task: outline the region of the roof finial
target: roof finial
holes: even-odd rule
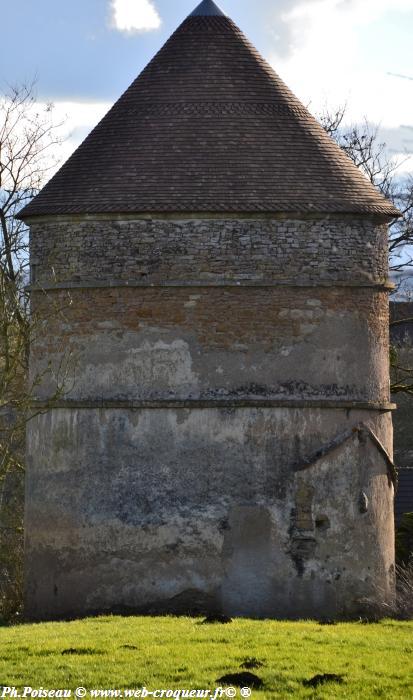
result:
[[[203,0],[194,10],[188,17],[201,16],[225,16],[225,13],[217,6],[213,0]]]

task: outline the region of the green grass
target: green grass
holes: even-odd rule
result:
[[[229,624],[201,624],[198,619],[163,617],[101,617],[65,623],[47,623],[0,628],[0,686],[59,688],[118,689],[147,687],[151,691],[159,688],[184,689],[216,688],[219,676],[239,671],[246,658],[256,657],[264,665],[252,671],[263,679],[264,689],[252,691],[252,698],[346,698],[357,699],[380,698],[403,700],[413,698],[413,622],[386,621],[376,624],[347,623],[332,625],[321,625],[315,622],[291,622],[236,620]],[[303,681],[321,673],[341,674],[344,678],[343,684],[328,683],[313,689],[303,685]]]

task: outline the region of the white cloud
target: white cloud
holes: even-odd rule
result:
[[[109,110],[112,104],[108,102],[66,101],[55,101],[53,109],[53,119],[54,123],[61,124],[60,133],[63,140],[58,154],[60,165],[65,161],[80,144],[87,135]]]
[[[45,153],[45,165],[49,168],[47,179],[51,178],[59,168],[69,157],[112,106],[110,102],[66,101],[55,100],[52,109],[49,113],[50,122],[54,127],[53,135],[59,142],[55,146]],[[33,114],[44,112],[47,107],[46,103],[36,102],[33,107]]]
[[[403,12],[413,12],[413,0],[293,0],[281,19],[289,34],[289,54],[282,56],[275,53],[269,59],[275,69],[299,97],[314,109],[320,109],[325,103],[335,106],[348,102],[348,117],[356,121],[365,116],[388,127],[396,127],[403,123],[412,123],[412,113],[413,83],[391,76],[388,72],[402,72],[401,68],[408,72],[409,66],[398,66],[396,57],[399,47],[382,41],[387,31],[382,28],[387,19],[395,16]]]
[[[25,104],[19,118],[13,127],[12,135],[18,145],[21,138],[24,143],[27,128],[31,131],[32,123],[45,125],[46,135],[38,146],[45,147],[39,154],[38,163],[45,172],[45,181],[51,178],[59,168],[69,157],[112,106],[110,102],[74,101],[58,100],[51,103],[47,103],[39,100],[29,104]],[[0,93],[0,123],[3,110],[8,108],[10,104],[10,98]],[[3,186],[7,188],[8,184],[5,179]]]
[[[413,0],[290,0],[283,3],[283,13],[273,20],[273,25],[287,36],[288,52],[273,51],[269,61],[280,76],[313,113],[320,113],[327,105],[330,109],[347,104],[346,122],[359,122],[365,118],[381,127],[380,136],[387,142],[390,152],[400,164],[402,170],[413,170],[413,149],[409,125],[413,125],[413,82],[396,77],[390,73],[411,75],[405,29],[413,18]]]
[[[151,0],[111,0],[113,26],[120,31],[129,32],[150,31],[159,28],[161,24],[161,19]]]

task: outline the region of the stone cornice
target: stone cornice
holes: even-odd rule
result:
[[[52,290],[110,288],[120,288],[124,287],[137,288],[161,288],[165,287],[186,288],[230,287],[241,288],[245,287],[270,288],[282,287],[317,288],[369,288],[387,291],[394,291],[395,285],[388,280],[384,282],[363,282],[327,280],[314,282],[286,282],[278,281],[270,282],[250,280],[235,281],[229,280],[188,280],[170,281],[151,283],[143,281],[129,280],[108,280],[106,281],[73,281],[55,282],[27,285],[26,290],[31,292],[36,291],[44,292]]]
[[[149,400],[73,399],[61,399],[53,401],[41,400],[33,400],[32,408],[41,410],[62,409],[125,409],[129,410],[150,409],[206,409],[215,408],[219,409],[258,408],[307,408],[381,411],[386,412],[395,410],[397,406],[392,402],[357,401],[321,399],[258,399],[245,397],[244,398],[200,399],[190,399],[172,400],[167,398],[163,399]]]
[[[157,212],[123,213],[66,214],[54,215],[40,215],[26,216],[24,221],[27,225],[47,223],[55,224],[64,223],[75,223],[101,221],[116,222],[147,221],[179,221],[183,222],[196,220],[201,221],[217,220],[228,221],[246,220],[253,221],[259,220],[270,221],[289,221],[294,220],[307,221],[349,221],[369,219],[381,223],[388,223],[391,218],[387,215],[375,213],[326,213],[295,212],[223,212]]]

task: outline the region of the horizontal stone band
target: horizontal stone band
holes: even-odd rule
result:
[[[209,281],[211,280],[187,281],[171,281],[152,283],[143,281],[127,280],[110,280],[106,281],[72,281],[35,284],[26,286],[26,290],[31,291],[44,291],[66,289],[113,288],[126,287],[147,288],[180,287],[178,288],[193,287],[235,287],[239,288],[246,287],[269,288],[284,287],[315,288],[324,287],[367,288],[392,291],[396,286],[389,281],[379,282],[328,281],[306,282],[285,282],[281,281],[267,282],[262,282],[250,280],[234,281],[225,280]]]
[[[189,399],[173,400],[169,399],[143,400],[109,400],[103,399],[99,400],[79,400],[63,399],[54,401],[36,400],[32,401],[32,408],[43,410],[58,409],[128,409],[132,410],[147,409],[178,409],[241,408],[315,408],[330,409],[392,411],[397,408],[396,404],[389,402],[379,402],[318,399],[263,399],[241,398],[224,398],[222,399]]]

